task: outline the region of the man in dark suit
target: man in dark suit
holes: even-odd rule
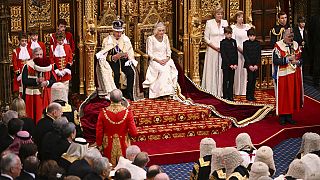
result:
[[[66,117],[62,117],[54,121],[54,130],[51,131],[46,134],[43,139],[40,154],[41,160],[53,160],[58,161],[58,160],[61,156],[61,155],[67,151],[70,145],[70,141],[71,143],[75,137],[76,133],[75,126],[72,122],[68,122],[67,118]]]
[[[61,105],[63,114],[62,116],[65,116],[68,120],[69,122],[73,122],[76,126],[77,133],[77,137],[82,137],[82,131],[81,127],[80,122],[77,116],[78,114],[78,113],[75,107],[74,107],[67,102],[67,97],[63,97],[63,98],[53,100],[53,102],[59,103]],[[47,111],[47,110],[46,108],[44,111],[44,115]]]
[[[23,121],[17,118],[12,118],[8,123],[8,132],[4,137],[0,139],[0,153],[7,149],[9,146],[13,141],[14,137],[18,131],[21,131],[23,126]]]
[[[11,153],[7,153],[1,157],[1,173],[0,180],[10,180],[14,179],[19,176],[22,168],[22,165],[19,157],[15,154]]]
[[[293,28],[294,36],[294,41],[296,41],[301,48],[302,52],[302,58],[304,63],[308,62],[308,35],[307,31],[305,27],[305,18],[303,17],[299,17],[298,20],[298,24],[297,26]]]
[[[44,118],[40,119],[37,125],[36,124],[35,135],[34,139],[39,149],[39,153],[41,150],[41,146],[42,140],[46,133],[53,130],[53,121],[62,116],[62,108],[60,104],[56,103],[52,103],[48,105],[47,112]]]
[[[53,121],[61,117],[62,115],[63,114],[61,105],[58,103],[52,103],[48,105],[47,112],[43,118],[39,120],[38,124],[36,125],[35,134],[35,142],[37,143],[38,147],[40,147],[41,141],[45,134],[53,129]]]
[[[38,170],[39,163],[40,163],[37,157],[35,156],[30,156],[26,158],[23,163],[23,171],[21,172],[19,177],[17,177],[17,180],[35,180],[37,170]]]

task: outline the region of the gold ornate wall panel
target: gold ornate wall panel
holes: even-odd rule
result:
[[[217,6],[222,6],[223,8],[223,3],[219,0],[202,0],[201,3],[201,8],[202,18],[205,19],[211,19],[213,18],[213,14],[214,10]]]
[[[164,0],[159,0],[158,3],[158,13],[162,15],[163,21],[168,22],[172,22],[173,20],[172,13],[173,15],[172,8],[172,1]]]
[[[240,0],[230,0],[228,8],[229,10],[228,15],[229,13],[229,21],[236,13],[236,12],[240,10]]]
[[[129,21],[132,22],[133,22],[133,17],[129,15],[132,15],[134,12],[135,5],[135,1],[133,0],[127,0],[125,1],[121,1],[121,18],[124,19],[126,18],[126,15],[129,16]]]
[[[14,48],[18,45],[18,41],[15,41],[14,38],[18,33],[22,31],[27,32],[31,29],[39,30],[39,39],[45,42],[48,46],[50,38],[49,34],[57,31],[56,23],[59,18],[66,19],[67,23],[67,28],[73,25],[74,21],[72,18],[72,0],[64,0],[60,2],[60,0],[13,0],[9,2],[10,9],[11,15],[11,36],[10,38],[12,42],[12,47]]]
[[[47,29],[51,29],[55,27],[55,17],[54,19],[55,11],[55,1],[51,0],[33,1],[35,0],[27,0],[26,6],[27,8],[27,28],[37,28],[41,26],[43,28]]]
[[[116,6],[114,2],[112,1],[114,0],[109,0],[111,1],[105,1],[103,9],[103,14],[100,18],[99,16],[98,23],[98,27],[103,26],[111,26],[112,24],[112,22],[117,16]]]
[[[11,39],[12,45],[14,45],[14,46],[19,44],[18,35],[12,35],[10,41]]]
[[[86,0],[82,1],[84,2],[84,6],[85,8],[84,7],[85,18],[88,19],[95,19],[97,15],[97,0]]]
[[[50,37],[51,33],[44,33],[43,36],[43,41],[46,42],[50,42],[51,36]]]
[[[10,7],[11,21],[11,31],[15,31],[14,32],[18,31],[22,31],[22,6],[12,6]]]
[[[77,15],[77,11],[73,11],[74,7],[73,6],[76,0],[7,0],[9,5],[10,14],[11,20],[11,30],[9,40],[10,47],[9,50],[9,55],[12,56],[13,49],[17,47],[19,43],[18,39],[18,35],[21,31],[29,33],[30,30],[37,30],[39,33],[39,40],[45,42],[47,51],[49,52],[50,36],[50,34],[57,31],[57,27],[56,23],[59,18],[64,18],[67,22],[67,30],[73,33],[76,31],[75,21],[74,19]],[[78,62],[75,62],[73,67],[74,77],[77,77],[78,68],[77,65]],[[75,34],[73,34],[75,40],[77,41]],[[81,20],[82,16],[79,17]],[[47,55],[49,56],[48,52]]]
[[[246,0],[245,3],[245,15],[246,19],[245,22],[249,24],[252,24],[252,0]]]
[[[70,27],[71,23],[70,22],[71,19],[70,14],[71,13],[70,10],[70,3],[60,3],[59,6],[59,19],[65,19],[67,22],[67,27]]]
[[[306,17],[307,15],[307,0],[297,0],[299,1],[295,1],[294,6],[294,22],[292,23],[297,24],[297,20],[299,16],[301,16]]]

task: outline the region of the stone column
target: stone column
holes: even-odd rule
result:
[[[8,3],[8,1],[0,1],[0,106],[2,110],[7,109],[11,102],[12,98],[11,80],[10,65],[11,63],[9,59],[9,46],[8,39],[9,41],[10,19],[10,13]]]

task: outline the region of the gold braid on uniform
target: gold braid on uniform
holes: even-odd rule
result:
[[[273,34],[277,37],[277,41],[279,41],[282,36],[284,31],[285,31],[285,28],[281,27],[283,28],[280,28],[279,33],[277,33],[275,32],[275,28],[274,28],[271,30],[272,34]]]
[[[123,123],[127,117],[128,113],[129,113],[128,109],[127,109],[120,104],[111,104],[110,106],[105,109],[106,108],[103,108],[103,112],[106,119],[112,124],[116,124],[118,125]],[[121,121],[117,122],[112,121],[108,116],[106,112],[106,110],[108,110],[114,113],[117,113],[123,111],[121,110],[126,110],[125,114]]]
[[[116,165],[119,157],[122,156],[121,146],[119,136],[118,134],[115,134],[111,137],[113,138],[112,141],[111,159],[111,163],[114,165]]]
[[[214,176],[212,175],[213,173],[209,176],[209,180],[217,180],[222,179],[226,179],[226,173],[222,170],[224,169],[218,169],[220,170],[216,170],[216,171],[218,177],[218,179]]]
[[[227,179],[228,180],[232,177],[234,177],[238,179],[239,180],[248,180],[248,177],[246,176],[242,176],[239,172],[235,172],[231,174]]]
[[[221,169],[219,170],[217,170],[217,174],[220,179],[226,179],[226,173]]]
[[[194,171],[192,171],[190,176],[190,180],[197,180],[198,179],[199,169],[199,165],[196,163],[195,162],[193,169],[195,170],[195,174]]]
[[[205,159],[201,158],[199,160],[200,167],[210,166],[208,165],[210,165],[210,161],[205,161],[203,160]]]

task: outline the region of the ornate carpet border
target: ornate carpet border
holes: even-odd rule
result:
[[[211,105],[196,103],[194,103],[192,99],[188,98],[187,100],[181,93],[181,89],[179,87],[177,90],[177,97],[189,104],[197,105],[202,107],[206,107],[210,109],[216,116],[223,118],[229,119],[233,122],[236,127],[244,127],[252,123],[258,122],[259,121],[263,119],[267,114],[273,110],[274,110],[274,105],[270,104],[249,103],[241,102],[230,101],[214,95],[213,94],[192,81],[189,77],[185,76],[199,91],[207,93],[220,100],[228,104],[235,105],[243,105],[260,106],[261,108],[252,116],[248,118],[240,120],[238,120],[234,117],[228,116],[224,116]]]

